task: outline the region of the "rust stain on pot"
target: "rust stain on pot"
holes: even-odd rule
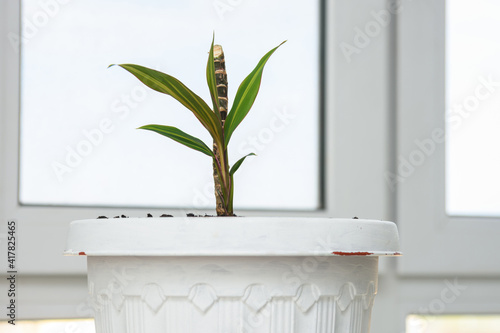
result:
[[[339,251],[335,251],[331,254],[342,256],[367,256],[372,254],[374,253],[368,252],[347,252]]]
[[[86,253],[84,252],[79,252],[79,255],[86,255]]]

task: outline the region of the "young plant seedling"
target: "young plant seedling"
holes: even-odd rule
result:
[[[206,70],[206,77],[211,97],[213,108],[209,107],[207,103],[177,79],[167,74],[142,66],[131,64],[122,64],[118,65],[131,73],[147,86],[152,89],[171,96],[191,111],[194,115],[208,131],[213,139],[213,149],[209,148],[203,141],[175,127],[162,125],[146,125],[139,128],[155,132],[209,156],[213,159],[214,178],[217,216],[233,216],[234,175],[247,156],[256,155],[251,153],[241,158],[230,167],[228,159],[228,144],[234,131],[246,116],[254,103],[260,87],[264,67],[270,57],[282,43],[265,54],[251,73],[243,80],[238,89],[230,111],[228,113],[227,84],[227,76],[225,71],[224,56],[222,49],[219,45],[214,45],[214,38],[211,44]]]

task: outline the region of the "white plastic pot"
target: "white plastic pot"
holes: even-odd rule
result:
[[[94,308],[97,333],[238,333],[369,332],[371,310],[377,289],[378,256],[398,255],[399,245],[397,229],[394,223],[359,219],[297,218],[244,218],[198,217],[194,218],[139,218],[84,220],[71,222],[69,231],[66,255],[87,255],[89,290]]]

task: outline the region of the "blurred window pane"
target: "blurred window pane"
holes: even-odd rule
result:
[[[210,137],[192,114],[172,98],[145,88],[137,79],[119,67],[106,68],[113,63],[135,63],[169,73],[176,77],[211,104],[205,77],[205,67],[213,31],[217,42],[224,47],[228,75],[230,107],[240,83],[253,69],[263,55],[284,40],[289,40],[270,59],[264,71],[261,89],[252,110],[235,132],[230,142],[230,164],[252,151],[258,155],[247,159],[235,176],[235,209],[274,209],[313,210],[320,207],[320,89],[320,1],[217,1],[101,0],[41,2],[37,0],[22,0],[21,109],[20,202],[29,205],[45,205],[212,208],[214,204],[211,158],[150,132],[135,129],[145,124],[164,124],[178,127],[211,145]]]
[[[16,320],[14,326],[5,321],[0,321],[0,332],[7,333],[19,333],[67,333],[71,332],[86,333],[95,333],[94,319],[61,319],[59,320]]]
[[[500,216],[500,129],[500,65],[498,61],[500,57],[500,39],[497,34],[500,29],[500,2],[495,0],[480,0],[472,2],[463,0],[447,1],[446,34],[446,82],[447,104],[446,117],[448,138],[447,142],[446,169],[446,204],[448,214],[458,216]]]
[[[498,333],[500,326],[500,315],[408,315],[406,322],[406,333],[479,333]]]

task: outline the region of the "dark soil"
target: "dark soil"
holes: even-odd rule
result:
[[[211,215],[207,214],[201,215],[196,215],[193,213],[187,213],[186,216],[189,217],[216,217],[216,215]],[[169,214],[163,214],[158,217],[163,218],[174,217],[173,215]],[[129,218],[128,216],[124,215],[117,215],[112,218]],[[108,217],[106,216],[98,216],[97,219],[108,219]],[[149,213],[148,212],[147,217],[150,218],[155,217],[151,214]]]

